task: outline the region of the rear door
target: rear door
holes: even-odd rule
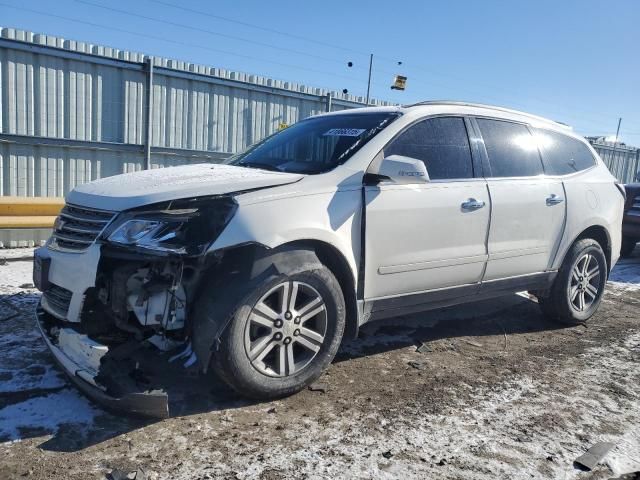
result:
[[[425,163],[431,182],[418,185],[400,185],[388,182],[365,187],[366,214],[365,251],[365,299],[377,299],[460,285],[476,285],[480,282],[487,258],[486,243],[490,212],[490,201],[485,180],[479,175],[474,175],[473,161],[464,117],[436,117],[421,120],[409,127],[387,145],[382,153],[386,157],[395,154],[420,159]]]
[[[539,151],[536,142],[527,125],[489,118],[477,118],[476,123],[483,140],[488,160],[487,181],[492,203],[491,221],[488,242],[488,264],[483,280],[488,281],[546,271],[561,238],[565,217],[565,195],[562,181],[545,176]]]

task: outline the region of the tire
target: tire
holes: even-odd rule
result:
[[[636,246],[637,240],[636,238],[627,237],[623,237],[621,245],[621,257],[631,257],[634,250]]]
[[[243,396],[264,400],[287,396],[302,390],[317,379],[332,361],[340,345],[345,327],[345,303],[339,283],[329,269],[317,261],[302,268],[298,266],[290,272],[279,270],[247,285],[229,286],[223,297],[240,299],[230,311],[230,323],[221,336],[218,350],[213,353],[212,366],[214,370],[223,381]],[[280,304],[285,295],[292,299],[295,291],[294,309],[283,309]],[[298,317],[297,311],[303,312]],[[210,308],[216,308],[214,303]]]
[[[546,295],[538,297],[540,307],[545,315],[551,319],[560,323],[570,325],[584,324],[598,309],[605,287],[608,273],[606,257],[599,243],[592,239],[582,239],[575,242],[567,254],[550,290]],[[590,279],[584,275],[585,269],[594,272]],[[582,298],[582,310],[580,307]]]

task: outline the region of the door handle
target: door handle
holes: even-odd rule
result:
[[[485,202],[483,201],[479,201],[473,198],[469,198],[469,199],[461,204],[461,207],[463,211],[473,211],[484,207],[485,206]]]
[[[546,204],[547,206],[551,206],[556,205],[563,202],[564,200],[563,198],[558,196],[555,194],[551,194],[546,200]]]

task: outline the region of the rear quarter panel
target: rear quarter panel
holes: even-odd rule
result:
[[[561,265],[567,252],[578,236],[588,228],[594,226],[603,226],[608,233],[611,246],[611,263],[610,268],[618,261],[620,251],[622,223],[624,204],[624,200],[620,192],[615,185],[616,180],[610,173],[604,164],[600,163],[594,168],[562,179],[566,193],[567,213],[565,230],[556,256],[552,265],[552,269],[558,269]]]

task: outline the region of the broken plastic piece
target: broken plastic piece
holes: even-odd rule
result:
[[[319,391],[325,394],[328,390],[328,385],[325,383],[315,383],[310,385],[308,388],[311,391]]]
[[[190,342],[189,342],[186,346],[184,350],[182,352],[170,357],[169,362],[171,363],[179,359],[188,359],[193,353],[192,346]]]
[[[195,364],[197,360],[197,358],[194,352],[191,352],[191,354],[185,363],[183,364],[184,368],[188,368]]]
[[[586,453],[579,457],[574,461],[574,465],[585,468],[592,471],[608,453],[611,449],[615,448],[615,444],[608,442],[599,442],[592,446]]]
[[[409,360],[408,365],[416,369],[421,370],[425,370],[427,367],[428,366],[426,362],[422,362],[410,361]]]
[[[163,352],[169,351],[177,348],[184,343],[183,342],[179,342],[166,337],[165,335],[156,334],[151,337],[147,339],[147,341]]]

